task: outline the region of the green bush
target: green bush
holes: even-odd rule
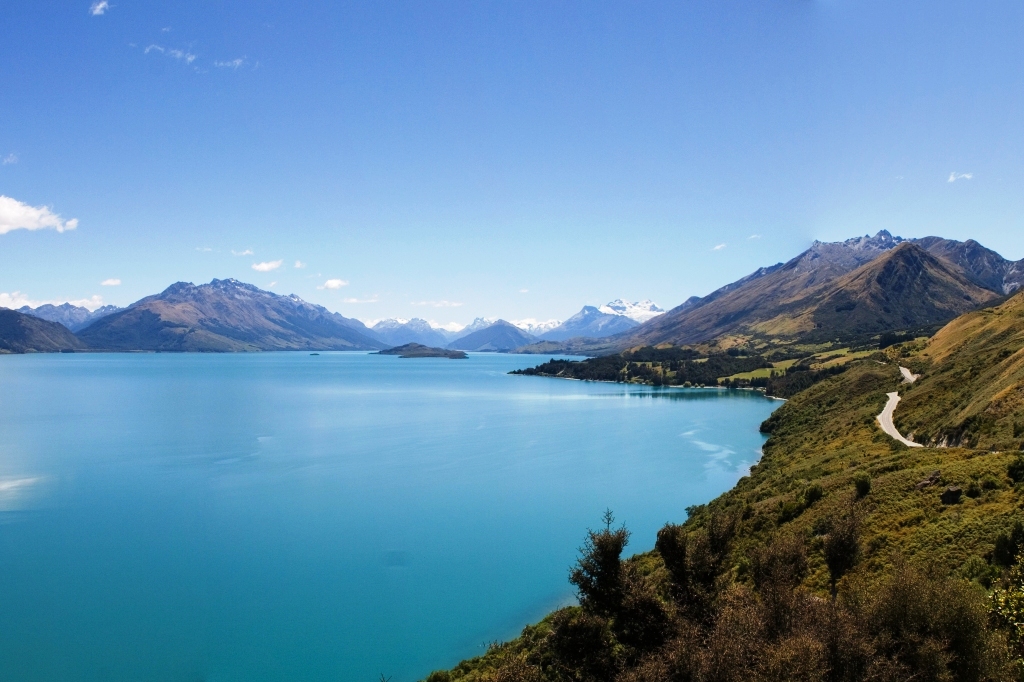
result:
[[[1016,483],[1024,482],[1024,456],[1019,456],[1007,466],[1007,472],[1010,478]]]

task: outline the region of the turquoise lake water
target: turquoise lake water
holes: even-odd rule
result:
[[[695,389],[659,389],[506,375],[548,358],[474,353],[469,360],[409,359],[353,353],[270,353],[226,355],[186,354],[0,356],[0,663],[4,680],[313,680],[410,682],[483,651],[487,642],[507,639],[551,609],[573,600],[567,573],[586,532],[608,507],[634,532],[627,552],[648,550],[664,522],[685,520],[685,507],[704,502],[731,487],[760,454],[759,424],[779,404],[754,392]]]

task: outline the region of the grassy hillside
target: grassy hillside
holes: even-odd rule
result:
[[[60,324],[28,315],[12,310],[0,309],[0,353],[51,352],[80,349],[86,347],[67,328]]]
[[[962,445],[985,449],[1016,449],[1024,447],[1024,291],[998,306],[962,316],[938,332],[923,349],[911,353],[915,367],[925,375],[907,393],[905,402],[897,413],[897,425],[923,443]]]
[[[789,400],[761,427],[770,434],[761,462],[728,493],[692,511],[686,523],[661,530],[655,551],[621,560],[623,535],[611,524],[589,533],[573,577],[582,605],[556,612],[512,642],[494,646],[485,656],[430,675],[429,682],[513,680],[962,680],[1021,679],[1021,642],[1014,624],[1020,617],[993,608],[989,590],[1022,585],[1021,573],[1008,570],[1024,539],[1024,462],[1019,452],[981,448],[906,448],[882,433],[874,420],[892,390],[908,395],[897,411],[898,424],[917,424],[944,412],[939,399],[961,406],[962,414],[985,414],[994,404],[1001,410],[993,440],[1023,417],[1017,361],[1024,325],[1019,296],[991,312],[972,313],[952,323],[928,343],[912,342],[848,361],[844,372],[817,383]],[[914,387],[902,383],[896,359],[925,374]]]

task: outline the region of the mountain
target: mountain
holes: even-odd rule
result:
[[[561,325],[562,321],[554,319],[547,320],[542,322],[532,318],[521,320],[511,322],[520,329],[533,336],[540,336],[555,329]]]
[[[617,299],[604,305],[599,308],[600,312],[610,315],[621,315],[641,324],[665,312],[650,300],[646,300],[639,302],[628,302],[621,299]]]
[[[409,320],[391,319],[379,321],[371,328],[372,332],[385,343],[391,346],[400,346],[411,343],[415,343],[431,347],[443,347],[455,337],[445,330],[433,328],[427,321],[417,318]]]
[[[536,337],[531,336],[514,325],[503,320],[498,320],[483,329],[479,329],[459,338],[448,345],[449,349],[472,351],[510,351],[537,341]]]
[[[84,349],[84,344],[64,326],[58,323],[4,308],[0,308],[0,353],[51,352]]]
[[[92,323],[96,320],[118,311],[119,307],[111,305],[103,306],[92,312],[87,308],[64,303],[60,305],[45,304],[34,308],[23,306],[18,312],[61,324],[73,332],[76,332]]]
[[[1013,286],[1014,264],[1004,259],[993,265],[989,256],[971,251],[973,256],[959,264],[945,258],[957,250],[949,240],[930,239],[911,242],[882,231],[872,237],[867,236],[835,243],[814,242],[809,249],[786,263],[764,268],[705,297],[693,299],[614,340],[621,347],[665,343],[697,343],[730,334],[787,338],[872,332],[943,322],[1002,293],[1004,286]],[[857,277],[853,273],[877,261],[881,270],[866,271]],[[987,271],[993,268],[1003,275],[999,281]],[[881,259],[899,252],[897,262]],[[852,286],[857,290],[843,293],[838,289]],[[941,283],[940,288],[932,293],[927,287]]]
[[[1024,260],[1013,262],[973,240],[962,242],[935,237],[927,237],[913,241],[931,254],[953,263],[969,279],[979,286],[1003,294],[1009,294],[1019,289],[1024,283]]]
[[[233,279],[214,280],[208,284],[196,285],[180,282],[170,286],[162,293],[142,299],[129,307],[97,320],[78,334],[90,348],[108,350],[217,351],[302,350],[374,350],[386,347],[360,322],[306,302],[294,295],[282,296]]]
[[[638,326],[638,322],[631,318],[622,314],[604,312],[605,306],[600,309],[593,306],[584,306],[580,311],[555,328],[540,335],[541,340],[554,341],[561,341],[577,337],[602,338],[623,332]]]

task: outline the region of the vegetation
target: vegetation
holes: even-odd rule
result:
[[[1017,371],[1024,320],[982,310],[957,320],[926,344],[911,340],[887,346],[882,354],[850,359],[835,373],[821,371],[833,361],[824,357],[791,366],[784,376],[819,375],[761,425],[769,436],[761,461],[733,489],[708,504],[690,508],[687,522],[662,528],[653,551],[622,559],[629,532],[613,527],[610,515],[601,529],[589,533],[572,576],[580,606],[558,610],[508,643],[494,645],[485,655],[429,676],[430,682],[613,680],[619,682],[698,680],[1024,680],[1024,568],[1019,563],[1024,544],[1024,457],[1010,437],[1010,449],[990,447],[1024,422],[1024,406],[1014,398],[1022,385]],[[965,415],[986,414],[987,405],[1003,406],[991,429],[956,444],[982,447],[908,448],[882,434],[874,420],[893,389],[908,396],[897,412],[898,424],[923,425],[953,404]],[[903,383],[895,360],[925,375],[913,387]]]

